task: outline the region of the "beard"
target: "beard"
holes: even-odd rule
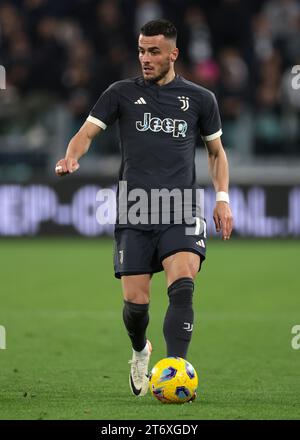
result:
[[[171,65],[172,64],[168,61],[166,61],[162,66],[159,73],[156,77],[149,79],[150,82],[155,83],[156,83],[165,77],[168,73],[170,69]]]

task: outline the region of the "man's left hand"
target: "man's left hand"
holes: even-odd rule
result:
[[[231,210],[229,205],[227,202],[219,201],[221,202],[217,202],[214,211],[213,216],[215,224],[216,230],[218,232],[222,231],[222,239],[225,240],[229,240],[232,231],[233,225],[233,218]]]

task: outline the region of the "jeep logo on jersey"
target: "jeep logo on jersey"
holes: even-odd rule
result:
[[[183,120],[167,118],[163,119],[163,120],[157,117],[151,117],[151,113],[144,113],[144,118],[143,122],[139,121],[136,122],[136,126],[137,130],[141,131],[145,131],[150,130],[154,132],[158,132],[162,130],[166,133],[172,133],[173,137],[177,137],[181,136],[185,138],[187,129],[187,122]]]

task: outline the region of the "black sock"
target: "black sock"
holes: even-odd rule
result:
[[[167,346],[167,356],[175,356],[185,358],[192,335],[194,316],[192,304],[192,299],[194,287],[193,279],[186,277],[178,279],[168,287],[169,302],[169,306],[166,313],[163,329],[165,339]]]
[[[148,315],[149,304],[137,304],[129,302],[124,300],[123,316],[123,320],[129,336],[131,340],[133,349],[137,351],[142,351],[146,344],[146,329],[148,325],[149,321],[149,313]]]

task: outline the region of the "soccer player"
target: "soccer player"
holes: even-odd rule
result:
[[[227,158],[221,142],[221,124],[218,108],[214,94],[208,90],[185,79],[175,73],[174,65],[179,53],[176,43],[177,31],[172,23],[162,19],[149,22],[142,27],[138,41],[139,59],[143,76],[116,82],[103,92],[81,128],[70,141],[64,158],[56,163],[56,175],[62,176],[75,171],[79,168],[78,159],[87,152],[94,137],[115,121],[119,121],[122,158],[119,180],[126,183],[128,191],[140,188],[150,195],[153,189],[183,190],[196,188],[194,156],[198,134],[202,136],[208,152],[208,164],[216,194],[216,204],[213,215],[217,232],[222,231],[223,241],[230,238],[233,223],[228,194],[229,176]],[[178,222],[174,216],[181,207],[175,204],[170,206],[173,216],[168,225],[161,221],[144,224],[121,219],[120,207],[115,228],[115,249],[114,262],[115,276],[121,280],[124,299],[123,320],[132,344],[133,352],[129,380],[132,393],[138,397],[146,394],[148,387],[148,366],[152,347],[145,335],[149,319],[149,303],[150,283],[153,273],[164,270],[166,276],[169,304],[164,321],[163,330],[168,356],[186,357],[192,334],[194,315],[192,302],[195,278],[205,257],[206,235],[205,220],[195,217],[195,225],[192,233],[187,233],[187,221]],[[126,209],[131,207],[128,197]],[[194,214],[195,204],[193,200],[192,206]],[[121,198],[121,190],[116,196]]]

